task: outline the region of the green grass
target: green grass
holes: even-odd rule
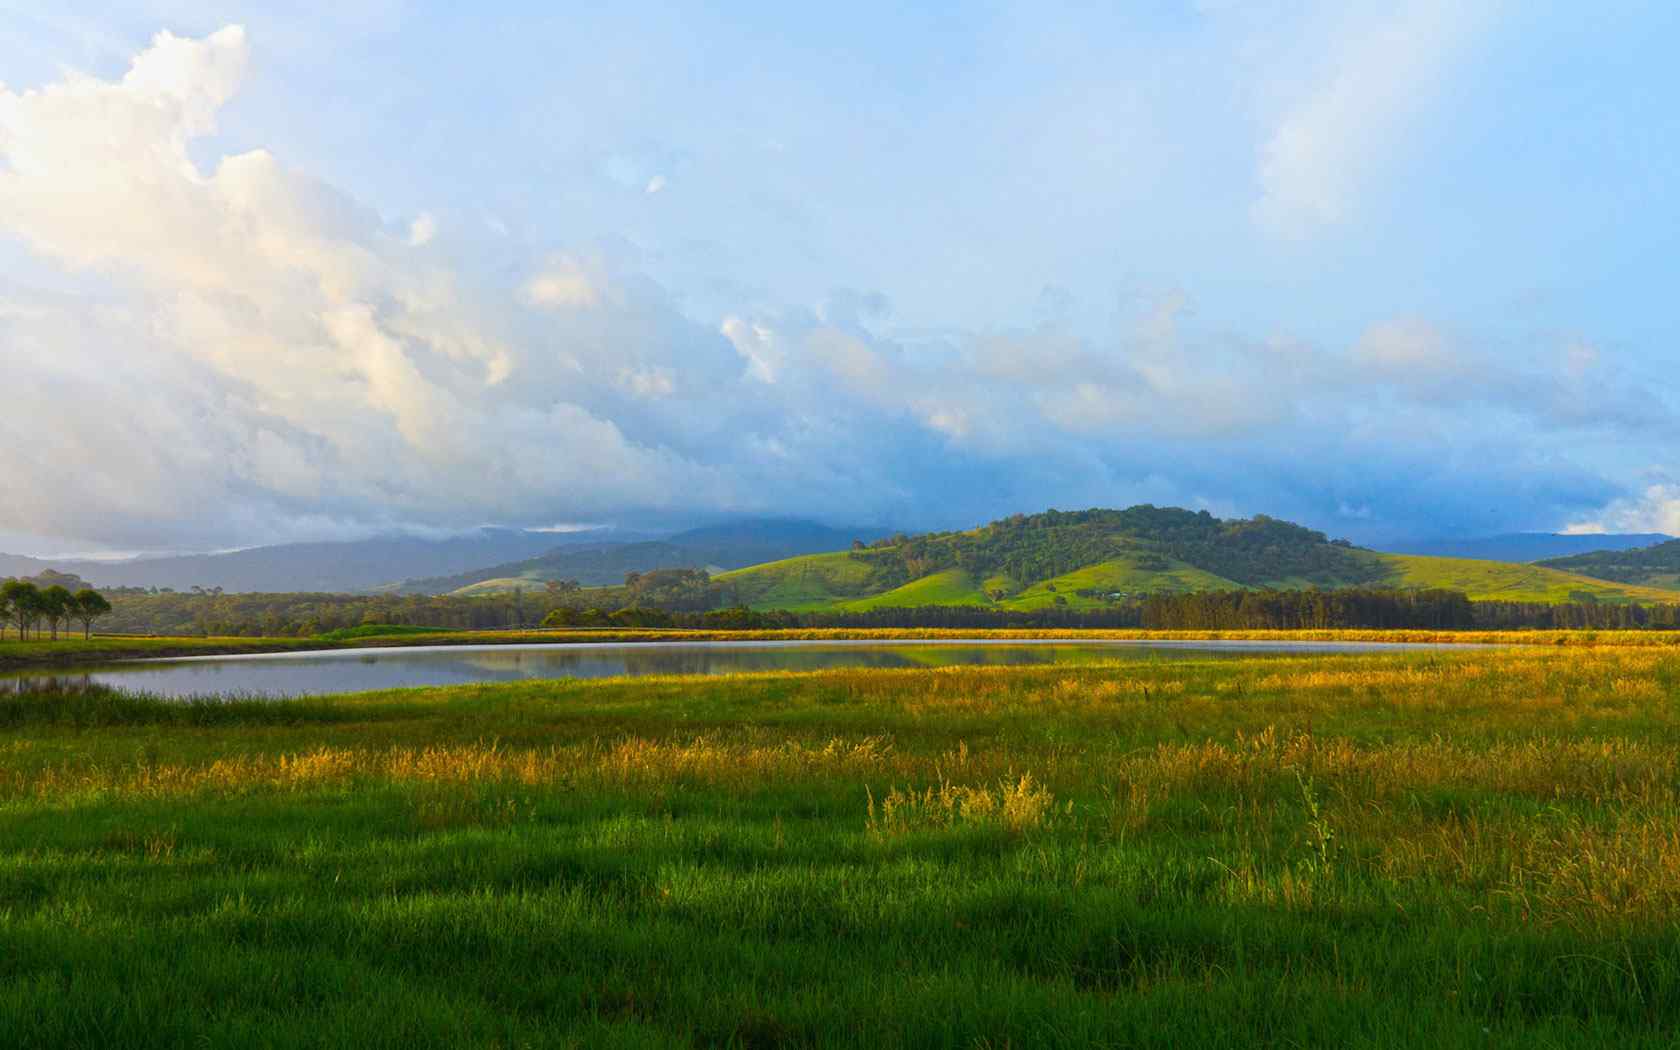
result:
[[[865,598],[839,603],[837,608],[843,611],[863,611],[879,608],[905,608],[932,605],[952,606],[971,605],[988,605],[992,602],[976,585],[971,575],[961,569],[952,569],[928,575],[900,587]]]
[[[1564,557],[1540,560],[1540,564],[1552,569],[1672,592],[1680,589],[1680,542],[1668,541],[1637,549],[1617,551],[1603,550]]]
[[[1387,585],[1403,587],[1438,588],[1462,591],[1473,600],[1500,600],[1557,603],[1578,600],[1583,594],[1602,602],[1630,602],[1673,603],[1675,593],[1655,588],[1605,581],[1529,564],[1409,555],[1373,554],[1392,568]]]
[[[1035,609],[1053,605],[1058,597],[1063,598],[1067,606],[1077,609],[1103,608],[1109,605],[1102,597],[1086,598],[1076,594],[1080,589],[1097,588],[1110,593],[1119,592],[1133,594],[1162,592],[1181,593],[1194,591],[1239,589],[1239,585],[1184,563],[1165,559],[1168,568],[1161,570],[1141,569],[1132,558],[1119,558],[1083,568],[1034,585],[1000,604],[1006,608]]]
[[[548,581],[537,575],[497,578],[471,584],[449,592],[451,597],[482,597],[508,593],[516,590],[536,593],[542,591]]]
[[[11,695],[0,702],[0,1044],[24,1047],[826,1046],[830,1047],[1671,1046],[1680,988],[1680,651],[1585,646],[1360,656],[535,683],[394,692],[296,702],[169,703],[115,696]]]
[[[842,601],[864,595],[867,591],[870,568],[865,562],[851,557],[848,552],[831,553],[798,557],[718,574],[714,578],[734,584],[741,603],[755,609],[787,609],[798,611],[827,609]]]
[[[15,634],[0,641],[0,668],[40,664],[92,662],[131,658],[182,656],[234,652],[268,652],[321,647],[317,641],[305,638],[223,637],[139,637],[95,635],[88,641],[78,636],[56,640],[18,640]]]
[[[322,633],[315,636],[319,640],[336,642],[377,638],[390,638],[415,635],[434,635],[452,633],[446,628],[406,625],[380,624],[364,624],[351,628],[343,628]]]
[[[995,575],[977,583],[971,575],[959,569],[942,570],[885,592],[869,593],[869,566],[843,551],[831,554],[811,555],[720,574],[717,579],[734,582],[744,603],[755,609],[788,609],[796,611],[863,611],[868,609],[933,605],[994,605],[1009,609],[1030,610],[1053,605],[1060,594],[1072,608],[1102,608],[1106,603],[1100,598],[1080,598],[1075,591],[1091,586],[1132,593],[1232,589],[1239,585],[1181,562],[1170,561],[1166,570],[1142,570],[1129,558],[1114,559],[1025,587],[1006,575]],[[1002,591],[1007,597],[995,603],[990,595]]]
[[[1237,589],[1240,585],[1177,560],[1158,570],[1140,568],[1133,557],[1120,557],[1022,587],[1019,582],[999,574],[978,583],[963,570],[940,571],[886,592],[869,593],[868,566],[844,552],[796,558],[721,574],[719,579],[735,582],[743,602],[755,609],[789,609],[799,611],[853,610],[930,605],[994,605],[1006,609],[1033,610],[1056,604],[1059,597],[1070,609],[1104,608],[1105,599],[1079,597],[1077,590],[1092,588],[1132,594]],[[1355,553],[1382,565],[1388,575],[1373,585],[1409,588],[1440,588],[1462,591],[1473,599],[1553,603],[1577,601],[1668,603],[1674,601],[1674,591],[1594,579],[1536,565],[1368,552]],[[1269,587],[1294,588],[1310,586],[1309,580],[1269,580]],[[1006,596],[994,602],[990,595],[1001,591]]]

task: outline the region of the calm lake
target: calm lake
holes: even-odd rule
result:
[[[722,674],[770,670],[805,671],[841,668],[902,668],[965,665],[1065,665],[1293,654],[1340,654],[1465,648],[1409,643],[1206,641],[939,640],[895,642],[780,641],[691,643],[685,642],[432,646],[134,661],[83,670],[19,675],[0,680],[0,689],[26,689],[52,684],[98,684],[175,698],[211,694],[300,696],[412,687],[544,679],[687,674]]]

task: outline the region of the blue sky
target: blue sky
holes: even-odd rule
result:
[[[781,512],[914,527],[960,525],[1021,510],[1147,501],[1291,517],[1357,540],[1563,528],[1680,531],[1675,319],[1668,288],[1679,232],[1674,5],[1163,3],[1120,5],[495,5],[393,3],[114,3],[55,13],[0,1],[0,354],[27,407],[0,421],[0,438],[40,452],[0,477],[0,543],[20,550],[220,546],[381,530]]]

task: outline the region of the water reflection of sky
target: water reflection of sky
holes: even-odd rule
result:
[[[1212,642],[1183,643],[1089,642],[1070,643],[941,641],[905,643],[669,643],[395,648],[145,661],[69,674],[25,675],[11,679],[14,689],[55,682],[99,684],[173,697],[210,694],[305,695],[519,680],[664,675],[709,675],[762,671],[809,671],[842,668],[895,668],[990,665],[1079,664],[1281,654],[1348,652],[1431,647],[1375,646],[1369,644]]]

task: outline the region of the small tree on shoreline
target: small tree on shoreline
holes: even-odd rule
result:
[[[48,621],[53,642],[58,640],[60,625],[66,622],[73,611],[72,607],[73,601],[71,593],[62,585],[52,585],[40,592],[39,607],[42,617]]]
[[[84,639],[90,639],[93,622],[113,611],[110,602],[93,588],[84,588],[73,594],[65,587],[56,584],[43,589],[35,582],[21,579],[12,579],[0,584],[0,638],[7,626],[16,627],[20,642],[28,639],[31,628],[36,628],[38,638],[40,621],[45,620],[50,627],[52,641],[58,640],[61,627],[68,628],[70,621],[80,621],[84,630]]]
[[[84,640],[91,639],[91,625],[97,619],[110,613],[112,609],[110,602],[95,590],[84,588],[71,597],[72,617],[81,622],[84,628]]]
[[[28,629],[38,618],[42,611],[42,598],[40,590],[33,583],[14,579],[0,585],[0,599],[8,608],[10,621],[17,627],[20,641],[25,640]]]

